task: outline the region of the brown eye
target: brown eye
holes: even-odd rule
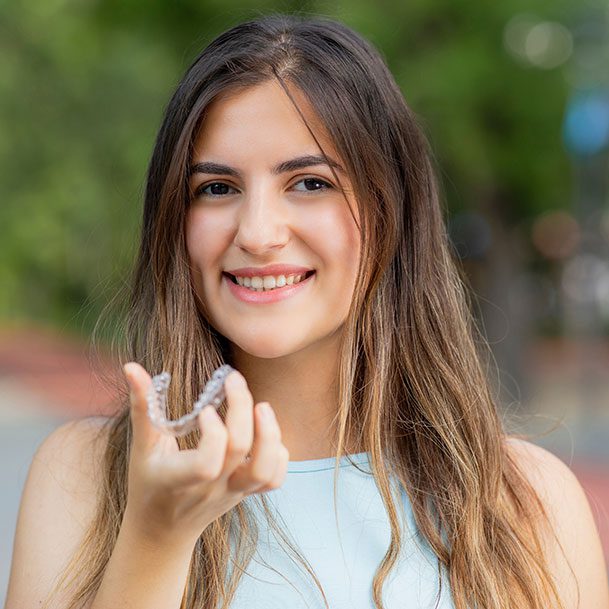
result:
[[[312,192],[322,190],[330,189],[333,187],[325,181],[318,178],[308,177],[301,180],[295,184],[293,188],[298,191],[303,192]],[[297,188],[298,185],[303,185],[305,188]]]
[[[219,182],[214,182],[206,185],[197,189],[195,194],[198,196],[223,196],[229,194],[229,190],[235,190],[227,184]]]

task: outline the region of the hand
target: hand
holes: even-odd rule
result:
[[[136,363],[129,363],[123,368],[131,390],[131,419],[133,434],[128,474],[128,489],[125,519],[141,535],[154,540],[182,540],[193,544],[207,526],[242,500],[245,496],[278,488],[285,478],[289,456],[288,451],[281,441],[281,432],[270,404],[263,402],[255,406],[245,379],[238,371],[231,372],[225,380],[225,389],[228,406],[225,424],[212,406],[206,406],[197,417],[202,436],[196,449],[180,450],[175,438],[157,429],[148,418],[146,396],[153,380],[143,367]]]

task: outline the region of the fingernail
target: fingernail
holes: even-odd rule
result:
[[[231,377],[230,382],[236,387],[243,383],[244,379],[244,378],[238,371],[234,371],[236,372],[231,373]]]
[[[131,378],[133,373],[132,367],[133,369],[133,367],[131,363],[126,363],[123,367],[123,371],[128,381],[131,382]]]

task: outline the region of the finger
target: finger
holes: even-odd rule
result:
[[[254,436],[253,398],[245,379],[237,370],[229,374],[225,381],[225,390],[228,406],[225,421],[228,434],[228,443],[224,471],[224,476],[229,477],[242,462],[251,449]]]
[[[206,406],[198,415],[197,420],[201,434],[197,449],[183,450],[176,456],[175,463],[170,473],[173,483],[179,485],[186,485],[212,481],[218,478],[222,472],[225,461],[228,434],[225,425],[213,406]]]
[[[256,490],[256,493],[266,492],[280,487],[283,483],[287,474],[287,472],[289,461],[289,450],[282,444],[280,448],[279,455],[275,472],[270,482],[266,485]]]
[[[130,414],[133,432],[133,441],[135,449],[147,452],[156,444],[160,436],[160,431],[154,427],[148,417],[147,408],[147,392],[152,386],[152,379],[145,369],[139,364],[135,362],[130,362],[124,365],[123,370],[127,379],[130,390]]]
[[[249,461],[240,465],[229,479],[229,488],[237,489],[247,493],[253,492],[270,482],[274,474],[277,461],[278,450],[281,438],[281,432],[269,402],[258,403],[255,409],[255,435],[251,453],[251,457]]]

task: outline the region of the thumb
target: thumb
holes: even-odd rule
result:
[[[146,370],[139,364],[135,362],[129,362],[123,366],[123,370],[127,379],[130,390],[130,416],[132,425],[134,445],[138,448],[147,452],[155,445],[160,436],[160,431],[153,425],[148,416],[148,406],[147,399],[148,391],[152,389],[152,379]]]

